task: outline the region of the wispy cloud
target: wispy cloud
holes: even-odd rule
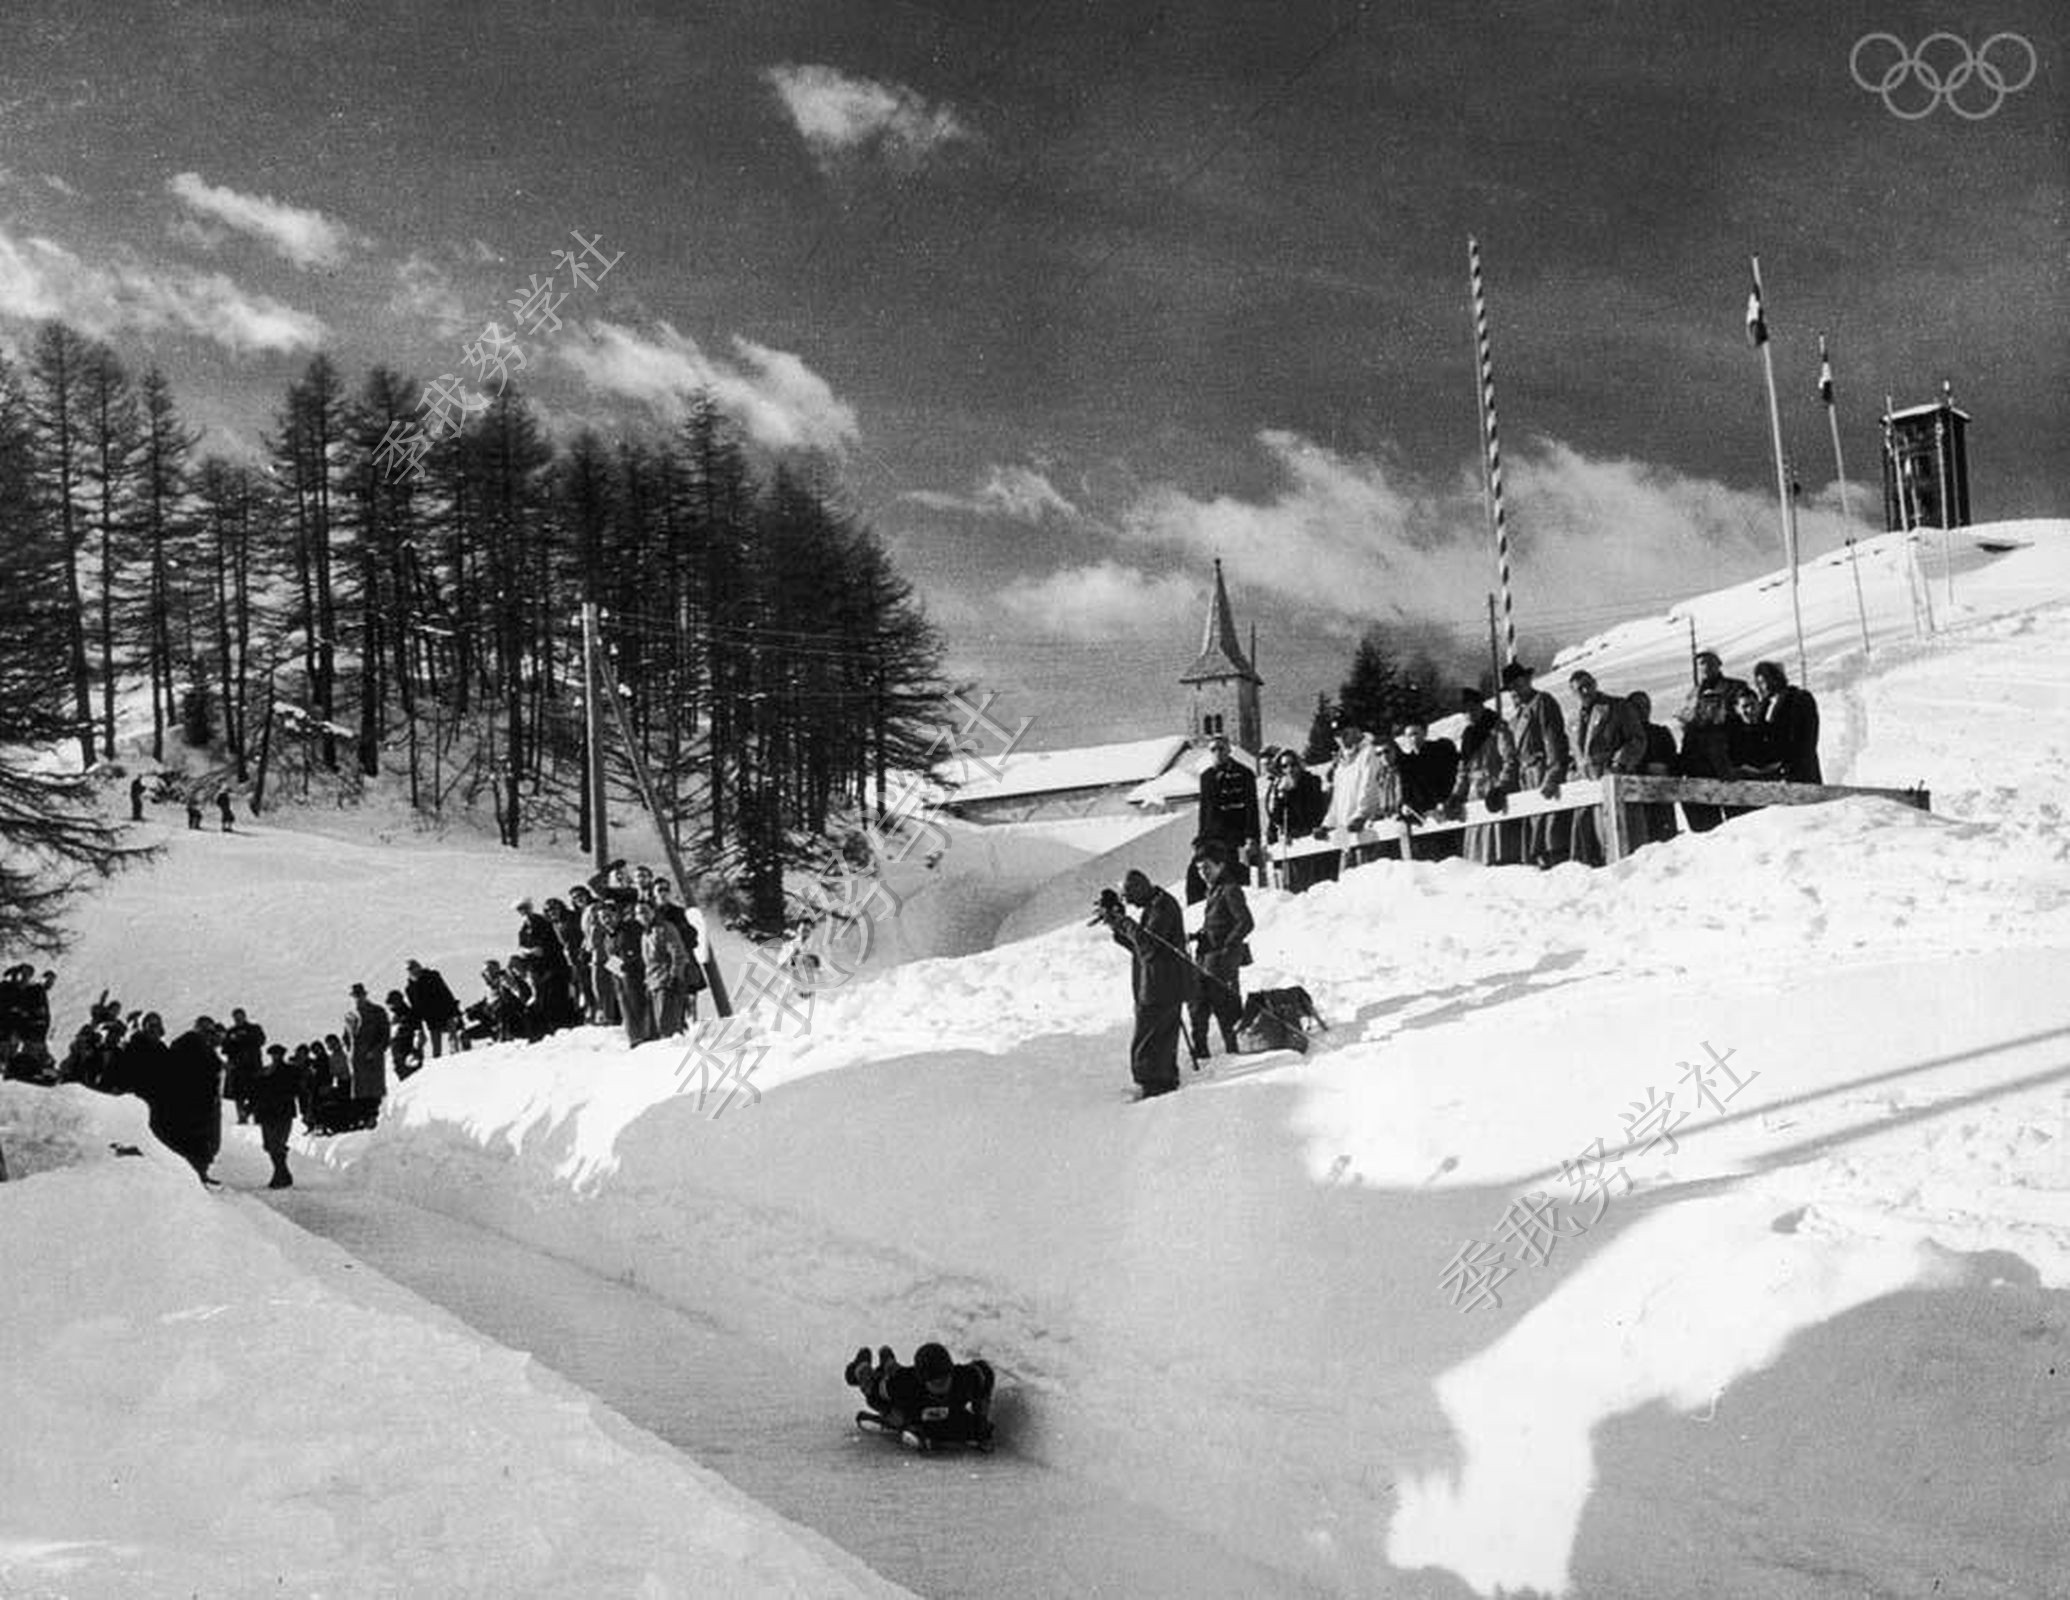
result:
[[[78,193],[76,188],[60,176],[50,173],[44,173],[39,175],[41,181],[46,187],[59,194],[68,198],[76,198]]]
[[[915,91],[899,84],[850,75],[825,65],[781,64],[765,73],[801,137],[824,169],[847,159],[873,154],[900,168],[915,168],[940,149],[975,136],[947,106],[930,103]]]
[[[301,268],[336,264],[364,238],[353,230],[315,210],[293,206],[269,196],[252,195],[206,183],[196,172],[182,172],[167,182],[168,190],[184,205],[204,218],[211,218],[230,229],[259,239],[281,256]]]
[[[1470,623],[1493,576],[1490,537],[1478,473],[1466,467],[1451,479],[1421,479],[1384,460],[1341,456],[1291,432],[1265,431],[1258,439],[1280,468],[1281,487],[1266,499],[1200,498],[1170,486],[1148,489],[1127,508],[1118,522],[1122,538],[1205,558],[1220,556],[1233,577],[1347,619]],[[1542,625],[1667,601],[1688,592],[1691,571],[1715,573],[1722,584],[1779,564],[1774,497],[1630,459],[1595,460],[1557,441],[1538,440],[1504,460],[1512,563],[1520,621]],[[1838,546],[1847,530],[1839,517],[1813,503],[1800,517],[1806,554]]]
[[[1008,583],[996,593],[996,611],[1038,637],[1110,643],[1121,637],[1185,637],[1202,612],[1206,599],[1198,577],[1181,574],[1150,575],[1133,566],[1105,560]]]
[[[668,415],[682,415],[691,396],[705,392],[758,443],[775,449],[814,448],[839,451],[859,436],[856,414],[799,356],[735,337],[730,360],[709,355],[693,340],[663,321],[652,338],[612,323],[597,323],[582,336],[557,343],[556,353],[598,389],[643,401]]]
[[[414,251],[394,268],[396,286],[387,306],[392,315],[415,317],[429,322],[443,335],[454,335],[470,327],[469,308],[445,267],[429,255]]]
[[[1058,490],[1046,474],[1032,467],[994,464],[988,468],[982,481],[968,494],[931,490],[908,491],[902,498],[930,508],[1035,523],[1051,518],[1073,523],[1082,519],[1080,508]]]
[[[237,352],[317,348],[328,334],[322,320],[267,296],[248,292],[225,275],[155,265],[127,255],[106,263],[90,262],[43,236],[17,240],[0,228],[0,315],[28,320],[61,319],[97,337],[125,327],[143,330],[172,329],[196,334]]]

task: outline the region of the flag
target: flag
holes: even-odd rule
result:
[[[1756,347],[1764,345],[1768,339],[1760,281],[1756,264],[1747,306],[1746,316],[1747,332],[1751,344]]]
[[[1821,402],[1830,408],[1834,403],[1833,377],[1827,350],[1826,338],[1821,334],[1820,339],[1821,364],[1818,382],[1818,391]]]

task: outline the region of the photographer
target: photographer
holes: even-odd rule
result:
[[[1175,897],[1153,885],[1140,870],[1128,871],[1119,897],[1110,889],[1101,892],[1093,920],[1107,926],[1115,942],[1131,951],[1135,1019],[1130,1051],[1131,1074],[1138,1087],[1137,1099],[1147,1099],[1179,1088],[1177,1056],[1183,1006],[1191,994],[1192,964],[1186,954],[1183,914]],[[1129,918],[1124,904],[1138,908],[1140,921]]]
[[[1242,873],[1220,841],[1209,841],[1197,851],[1196,867],[1208,890],[1199,931],[1195,936],[1200,977],[1188,1005],[1191,1051],[1196,1063],[1208,1057],[1208,1021],[1211,1013],[1218,1026],[1226,1055],[1237,1053],[1237,1026],[1243,1010],[1240,967],[1251,959],[1247,941],[1254,925],[1242,885]]]

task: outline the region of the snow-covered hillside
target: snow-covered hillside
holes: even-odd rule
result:
[[[700,1106],[680,1042],[630,1051],[601,1030],[439,1062],[401,1087],[380,1130],[304,1146],[335,1191],[395,1197],[492,1227],[824,1368],[827,1428],[846,1415],[837,1369],[857,1343],[942,1336],[1003,1369],[1013,1449],[1147,1503],[1305,1593],[1604,1597],[2062,1594],[2070,1428],[2070,990],[2070,828],[2057,797],[2070,718],[2070,523],[1974,529],[1958,540],[1947,632],[1916,640],[1902,588],[1863,660],[1845,565],[1809,568],[1802,592],[1834,779],[1930,786],[1932,815],[1873,800],[1755,814],[1596,872],[1381,863],[1295,899],[1260,891],[1252,984],[1303,982],[1333,1027],[1307,1059],[1216,1060],[1175,1098],[1126,1104],[1127,958],[1082,918],[1002,948],[901,964],[815,1000],[806,1026],[769,1015],[758,1099]],[[270,1593],[273,1574],[326,1592],[666,1594],[706,1583],[703,1510],[587,1588],[560,1585],[588,1548],[581,1522],[475,1497],[495,1449],[445,1465],[347,1429],[298,1440],[285,1406],[259,1405],[235,1469],[248,1515],[320,1531],[277,1568],[218,1513],[124,1518],[127,1504],[189,1509],[184,1429],[223,1438],[299,1334],[273,1326],[346,1275],[251,1198],[201,1195],[160,1160],[101,1160],[0,1189],[6,1272],[33,1287],[0,1316],[0,1365],[25,1437],[69,1429],[58,1458],[83,1483],[123,1477],[125,1501],[51,1491],[27,1464],[0,1469],[0,1589],[120,1595],[143,1547],[235,1594]],[[256,884],[247,920],[174,918],[197,861],[237,842],[174,836],[164,865],[123,879],[82,914],[82,991],[105,981],[139,1001],[179,963],[209,974],[326,924],[315,892],[279,934]],[[604,1496],[652,1471],[682,1506],[708,1485],[433,1316],[370,1284],[374,1311],[324,1303],[320,1316],[422,1318],[505,1392],[539,1494],[586,1462]],[[396,846],[409,871],[359,874],[349,844],[281,835],[272,880],[351,882],[352,916],[398,916],[406,892],[501,926],[513,881],[433,845]],[[1784,591],[1755,584],[1689,603],[1731,671],[1793,656]],[[1569,653],[1615,690],[1649,686],[1667,709],[1687,676],[1688,628],[1665,618]],[[723,1592],[836,1592],[864,1581],[807,1538],[775,1526]],[[369,1354],[383,1383],[450,1427],[472,1426],[479,1390]],[[365,1484],[381,1476],[461,1475],[446,1523],[413,1502],[369,1518]],[[440,1542],[517,1551],[509,1574],[416,1588]],[[261,1018],[317,974],[248,964],[243,993]],[[18,1089],[0,1101],[0,1146],[14,1156],[31,1095]],[[523,1419],[560,1404],[561,1432]],[[139,1450],[133,1415],[164,1424]]]

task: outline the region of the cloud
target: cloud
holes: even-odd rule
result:
[[[994,617],[1001,613],[1036,636],[1109,643],[1119,638],[1172,636],[1186,639],[1206,607],[1206,594],[1198,575],[1177,574],[1150,575],[1133,566],[1105,561],[1010,582],[996,592]]]
[[[775,89],[799,134],[824,169],[873,151],[892,165],[908,170],[919,167],[932,153],[974,135],[947,107],[932,104],[904,85],[851,76],[828,66],[785,64],[769,69],[764,76]]]
[[[690,397],[705,392],[756,442],[774,449],[811,448],[839,451],[859,436],[856,414],[799,356],[737,337],[732,342],[734,360],[716,358],[664,321],[652,339],[613,323],[598,323],[587,330],[587,337],[557,343],[554,350],[596,388],[640,400],[673,417],[685,413]]]
[[[935,509],[1036,523],[1052,517],[1069,522],[1081,521],[1083,512],[1058,490],[1045,474],[1031,467],[991,465],[981,483],[969,495],[933,490],[908,491],[902,498]]]
[[[199,335],[236,351],[283,351],[320,346],[328,334],[321,320],[267,296],[249,293],[223,274],[157,266],[126,255],[107,265],[89,262],[47,238],[33,237],[18,241],[0,229],[0,315],[38,321],[57,317],[96,337],[124,327],[146,330],[173,329]]]
[[[445,268],[434,259],[420,252],[413,252],[394,268],[396,287],[388,303],[390,314],[398,316],[413,316],[430,322],[443,334],[457,334],[469,327],[468,307]]]
[[[355,246],[366,241],[358,233],[314,210],[295,207],[266,196],[247,195],[225,187],[211,187],[196,172],[182,172],[167,182],[167,189],[192,211],[257,238],[298,267],[336,264]]]
[[[1170,485],[1147,490],[1125,509],[1117,527],[1125,540],[1223,560],[1232,577],[1357,623],[1431,621],[1470,631],[1494,578],[1492,543],[1478,469],[1466,466],[1453,479],[1420,479],[1384,459],[1342,457],[1294,433],[1265,430],[1258,440],[1278,465],[1282,485],[1266,499],[1198,498]],[[1712,575],[1721,586],[1780,565],[1775,497],[1627,459],[1595,460],[1557,441],[1539,440],[1505,460],[1506,506],[1518,622],[1530,630],[1570,636],[1621,610],[1665,604],[1690,592],[1693,574]],[[1805,556],[1840,545],[1847,529],[1819,495],[1800,516]]]
[[[68,198],[77,198],[78,190],[59,175],[48,173],[39,174],[41,183],[55,192]]]

